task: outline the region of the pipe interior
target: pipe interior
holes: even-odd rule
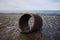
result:
[[[19,26],[21,26],[21,28],[28,27],[28,22],[31,17],[31,15],[27,14],[26,14],[22,16],[19,21]]]

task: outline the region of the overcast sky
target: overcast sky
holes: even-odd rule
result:
[[[0,10],[60,10],[60,0],[0,0]]]

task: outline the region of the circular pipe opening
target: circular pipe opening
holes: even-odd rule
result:
[[[42,25],[42,18],[39,16],[35,14],[24,14],[20,17],[19,22],[19,28],[20,28],[22,33],[28,33],[36,31],[41,29]]]
[[[29,20],[32,16],[28,14],[23,14],[25,15],[22,15],[19,21],[19,25],[22,32],[25,32],[23,31],[28,32],[30,32],[28,31],[32,29],[28,26],[30,26]]]
[[[27,14],[23,15],[20,19],[19,26],[23,26],[22,27],[29,22],[27,21],[29,20],[31,16]],[[28,26],[28,25],[27,24],[27,26]]]

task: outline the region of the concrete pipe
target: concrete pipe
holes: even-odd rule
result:
[[[23,14],[19,19],[19,28],[21,29],[21,33],[27,33],[34,32],[41,29],[42,25],[42,18],[36,14]]]

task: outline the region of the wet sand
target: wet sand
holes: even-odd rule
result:
[[[46,14],[37,14],[40,15],[42,17],[43,21],[43,25],[41,31],[36,32],[28,34],[22,34],[20,33],[20,29],[18,27],[18,21],[19,17],[23,14],[11,14],[13,13],[9,14],[3,14],[5,13],[1,14],[0,12],[0,40],[60,40],[60,15],[58,14],[53,14],[55,15],[51,14],[50,15]]]

